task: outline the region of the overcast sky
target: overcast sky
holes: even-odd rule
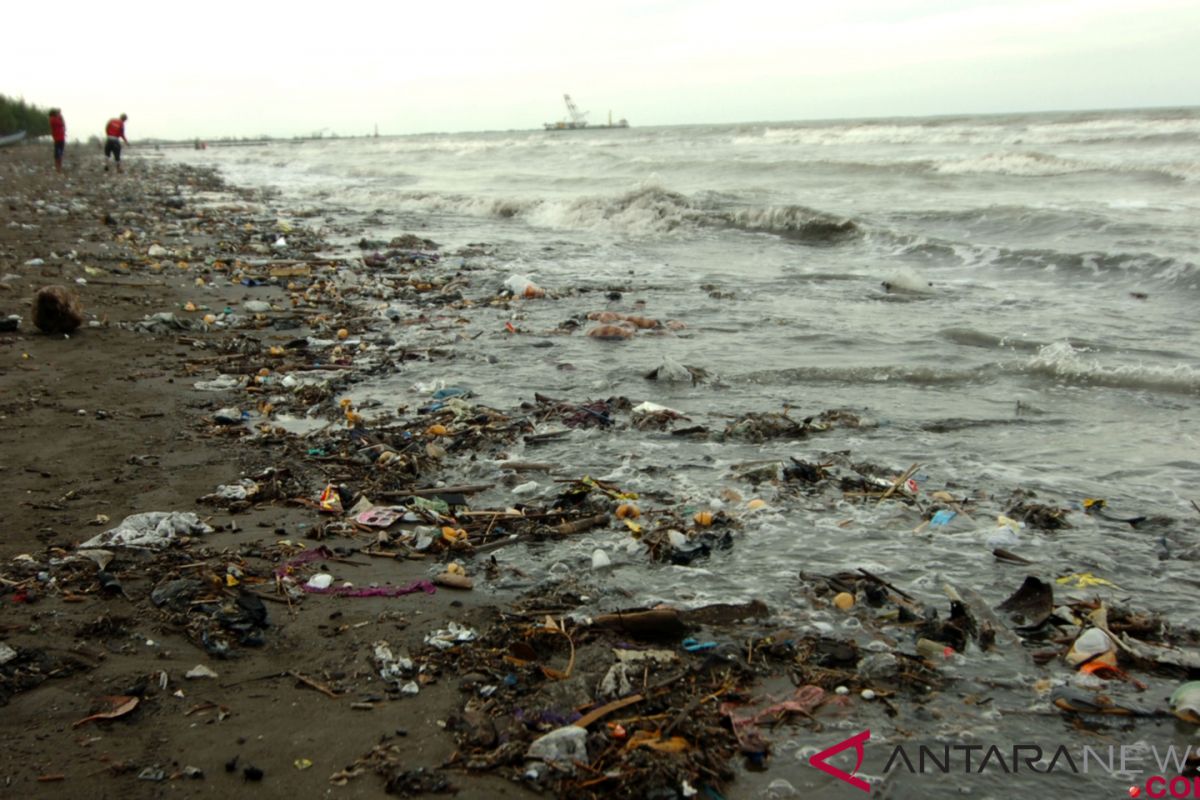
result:
[[[49,5],[10,2],[3,11],[4,43],[0,53],[0,93],[63,109],[71,138],[100,133],[107,118],[126,111],[129,136],[174,138],[335,133],[346,135],[406,133],[534,128],[565,116],[561,95],[569,91],[593,123],[623,116],[636,126],[698,123],[1181,105],[1200,105],[1200,0],[777,0],[610,0],[591,2],[525,0],[404,3],[347,1],[290,3],[67,0]]]

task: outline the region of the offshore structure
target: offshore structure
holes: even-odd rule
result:
[[[567,108],[569,119],[553,122],[543,123],[545,130],[549,131],[568,130],[628,128],[630,123],[622,117],[614,124],[610,110],[607,124],[592,125],[587,122],[586,117],[588,112],[580,112],[568,93],[563,96]]]

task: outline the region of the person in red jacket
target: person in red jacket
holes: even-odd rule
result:
[[[66,133],[65,122],[58,107],[49,110],[49,121],[54,148],[54,159],[56,172],[62,173],[63,169],[62,165],[65,147]]]
[[[125,135],[124,124],[127,119],[127,115],[123,113],[117,118],[110,119],[106,126],[106,135],[105,154],[106,160],[105,171],[108,171],[108,160],[109,156],[113,157],[116,165],[116,169],[119,174],[122,170],[121,165],[121,146],[122,140],[128,146],[128,141]]]

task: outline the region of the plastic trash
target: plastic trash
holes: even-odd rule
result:
[[[610,558],[603,549],[597,548],[592,552],[592,570],[602,570],[611,567],[612,563]]]
[[[1117,662],[1117,646],[1108,634],[1098,628],[1089,628],[1076,639],[1066,657],[1067,664],[1078,667],[1086,663],[1100,663],[1115,667]]]
[[[447,628],[430,633],[425,638],[424,642],[440,649],[449,649],[460,643],[474,641],[477,636],[476,632],[472,629],[454,622],[450,622]]]
[[[693,382],[693,376],[690,370],[682,364],[669,356],[664,356],[662,362],[656,372],[656,380],[660,381],[676,383],[687,383],[689,384]]]
[[[1200,681],[1192,681],[1183,684],[1176,689],[1169,698],[1169,702],[1172,712],[1178,718],[1194,724],[1200,724]]]
[[[234,484],[219,485],[215,494],[215,499],[224,500],[245,500],[257,494],[260,488],[258,484],[251,479],[245,478]]]
[[[413,660],[403,656],[398,657],[393,654],[387,641],[381,640],[374,643],[373,648],[374,659],[381,678],[385,681],[398,683],[401,679],[405,679],[412,675],[415,667]]]
[[[359,524],[371,527],[386,528],[398,521],[404,516],[405,510],[391,507],[372,507],[356,515],[355,521]]]
[[[504,283],[504,287],[510,291],[515,297],[534,298],[544,297],[545,291],[526,276],[513,274]]]
[[[550,732],[532,742],[526,754],[527,758],[539,760],[572,770],[574,769],[574,761],[589,762],[587,751],[587,730],[574,725],[568,725]]]
[[[957,516],[957,512],[951,510],[943,509],[936,512],[929,521],[929,528],[943,527],[953,520]]]
[[[319,500],[319,507],[321,511],[328,513],[340,514],[344,512],[340,494],[337,489],[333,484],[328,484],[324,489]]]
[[[220,409],[213,414],[213,421],[221,425],[241,425],[248,416],[242,410],[235,407],[228,407]]]
[[[985,543],[990,549],[1011,547],[1019,545],[1021,541],[1018,533],[1025,526],[1021,523],[1000,514],[997,518],[997,527],[989,532],[986,537]]]
[[[306,583],[306,587],[317,589],[327,589],[332,585],[333,579],[333,575],[326,573],[317,573],[310,578]]]
[[[657,414],[662,412],[679,413],[673,409],[652,402],[646,401],[639,404],[631,409],[631,415],[635,417],[643,415]]]
[[[194,512],[145,512],[129,516],[117,526],[81,544],[80,548],[119,547],[161,549],[169,546],[180,537],[211,533],[213,528],[201,521]]]
[[[214,670],[200,663],[185,673],[185,678],[194,680],[197,679],[215,679],[219,676]]]
[[[203,391],[224,391],[236,389],[243,385],[243,378],[235,375],[222,374],[215,378],[210,380],[197,381],[193,384],[194,388]]]
[[[681,645],[686,652],[699,652],[714,649],[719,645],[716,641],[700,641],[692,637],[688,637],[682,640]]]

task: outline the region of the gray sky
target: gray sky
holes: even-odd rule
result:
[[[1200,2],[1194,0],[854,0],[755,2],[751,0],[607,0],[603,3],[529,0],[392,3],[356,0],[281,3],[66,0],[55,4],[9,3],[4,12],[5,45],[0,55],[0,93],[63,109],[71,139],[100,133],[107,118],[126,111],[130,139],[309,134],[323,130],[345,135],[402,133],[535,128],[566,115],[560,95],[569,91],[594,123],[622,116],[639,125],[1183,105],[1200,105]]]

